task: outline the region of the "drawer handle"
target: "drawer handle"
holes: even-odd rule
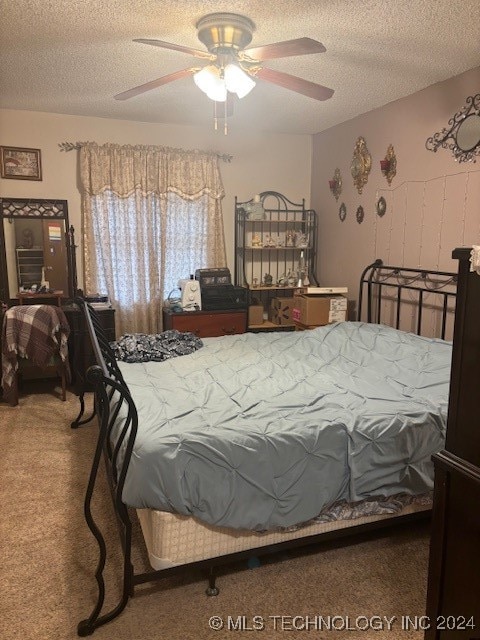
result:
[[[223,331],[225,335],[231,335],[236,333],[236,328],[237,327],[233,326],[229,329],[222,327],[222,331]]]

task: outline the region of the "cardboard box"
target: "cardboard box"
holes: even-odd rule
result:
[[[264,310],[263,305],[250,305],[248,308],[248,326],[257,325],[262,325],[264,320],[263,314]]]
[[[347,299],[343,296],[313,295],[298,295],[294,297],[294,307],[292,313],[292,319],[297,322],[305,326],[320,326],[336,322],[345,321],[347,312]]]
[[[271,300],[271,305],[269,311],[269,319],[275,324],[283,326],[291,326],[294,324],[292,319],[293,301],[293,297],[276,297]]]

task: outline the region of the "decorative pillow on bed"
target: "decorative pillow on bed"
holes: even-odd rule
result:
[[[202,340],[192,333],[188,332],[180,332],[176,330],[168,330],[159,334],[125,334],[117,341],[109,343],[114,352],[116,359],[126,362],[131,363],[154,361],[161,361],[194,352],[203,346]]]

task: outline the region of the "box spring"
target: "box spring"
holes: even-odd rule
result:
[[[413,502],[403,507],[401,511],[393,514],[365,516],[351,519],[309,524],[292,531],[277,531],[262,533],[244,531],[212,526],[202,522],[195,518],[151,509],[138,509],[137,513],[141,524],[151,566],[157,570],[257,548],[365,524],[400,516],[430,510],[431,504]]]

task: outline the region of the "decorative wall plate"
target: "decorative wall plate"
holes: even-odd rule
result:
[[[383,196],[378,199],[378,200],[376,204],[376,211],[378,216],[381,217],[386,213],[387,206],[385,198]]]
[[[360,224],[363,222],[364,218],[364,210],[362,206],[361,205],[357,208],[356,215],[356,219],[359,224]]]
[[[347,211],[346,212],[346,207],[345,203],[342,202],[339,209],[339,217],[342,222],[345,220]]]
[[[351,172],[354,182],[359,194],[361,194],[363,187],[367,182],[369,173],[371,169],[371,156],[367,149],[365,141],[363,137],[359,137],[355,145],[354,152],[351,164]]]

